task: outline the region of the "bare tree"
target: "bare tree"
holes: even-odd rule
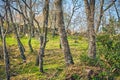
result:
[[[70,50],[69,43],[68,42],[66,33],[65,28],[63,15],[62,4],[62,0],[54,0],[54,2],[56,10],[56,24],[59,30],[59,33],[62,47],[65,57],[65,61],[67,66],[72,65],[70,64],[74,64],[72,56]]]
[[[112,2],[104,9],[103,10],[104,4],[104,0],[100,0],[100,13],[98,17],[98,19],[96,27],[96,34],[98,32],[101,21],[102,18],[104,14],[110,7],[114,5],[115,7],[115,4],[116,0],[112,0]]]
[[[24,54],[25,50],[24,46],[23,45],[20,40],[17,30],[16,25],[14,24],[12,12],[10,6],[10,1],[8,0],[6,0],[6,4],[8,5],[8,9],[11,22],[14,29],[14,33],[15,33],[18,45],[21,55],[21,56],[23,60],[23,62],[26,62],[26,58]]]
[[[9,54],[7,49],[6,40],[6,35],[8,30],[7,29],[10,25],[9,26],[8,15],[7,6],[8,8],[7,2],[5,5],[5,13],[7,24],[7,28],[5,30],[3,25],[4,21],[4,17],[0,14],[0,20],[1,26],[0,24],[1,28],[2,40],[3,49],[4,57],[5,66],[6,76],[6,80],[10,80],[10,67]]]
[[[30,51],[31,52],[33,52],[33,50],[31,42],[32,37],[34,34],[34,28],[33,30],[34,26],[33,21],[34,20],[34,16],[32,8],[33,8],[32,4],[32,0],[30,0],[29,5],[30,3],[30,7],[27,3],[26,0],[22,0],[25,6],[25,10],[24,11],[21,3],[19,0],[16,1],[19,6],[20,10],[12,6],[11,7],[21,14],[23,18],[25,24],[27,20],[29,28],[29,38],[28,43]],[[29,9],[29,15],[28,17],[27,9]],[[24,25],[24,27],[25,27],[25,26]]]
[[[43,72],[43,61],[44,51],[46,46],[47,38],[47,34],[48,22],[49,8],[49,0],[45,0],[45,2],[43,10],[43,30],[40,36],[40,43],[39,56],[39,62],[40,72]]]
[[[72,19],[75,13],[76,11],[77,13],[77,11],[81,6],[81,2],[80,4],[79,0],[72,0],[73,7],[72,8],[72,12],[68,21],[66,28],[67,34],[68,32],[69,29],[68,29]]]
[[[89,40],[89,44],[88,53],[88,57],[93,58],[93,60],[96,56],[96,38],[94,25],[94,21],[95,7],[95,0],[89,0],[91,1],[87,0],[84,0],[86,13],[87,19],[88,30]]]
[[[28,5],[26,0],[22,0],[22,2],[23,2],[25,6],[25,8],[24,12],[21,4],[19,0],[17,0],[18,3],[22,13],[23,13],[24,17],[23,15],[24,19],[27,19],[29,28],[29,38],[28,43],[30,51],[31,52],[33,52],[32,43],[31,45],[32,36],[34,36],[34,26],[33,21],[34,19],[33,8],[32,4],[33,6],[33,1],[31,0],[29,0],[28,4],[29,2],[29,5]],[[29,9],[29,15],[28,17],[27,9]]]
[[[33,17],[32,4],[32,0],[30,0],[30,5],[29,18],[30,18],[29,21],[29,39],[28,44],[31,52],[33,52],[33,49],[31,43],[32,36],[34,36],[34,28],[33,21],[34,17],[33,19],[34,15]]]

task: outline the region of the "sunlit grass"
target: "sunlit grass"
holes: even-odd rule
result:
[[[12,46],[13,45],[17,45],[17,39],[16,41],[15,37],[7,37],[6,39],[7,45]]]
[[[28,41],[28,37],[24,37],[20,38],[20,39],[24,46],[26,50],[25,54],[27,58],[27,62],[26,63],[22,63],[22,58],[21,60],[20,53],[18,47],[16,38],[12,36],[7,36],[6,40],[7,42],[8,49],[11,49],[9,50],[10,55],[11,71],[11,72],[16,74],[16,76],[12,76],[12,78],[10,79],[14,80],[18,79],[19,80],[27,79],[32,80],[62,80],[64,76],[65,77],[63,73],[66,66],[65,65],[64,53],[63,52],[61,48],[60,50],[59,43],[60,45],[60,40],[59,36],[55,36],[54,38],[50,35],[48,35],[48,41],[46,47],[44,61],[44,69],[45,73],[43,73],[43,74],[39,72],[39,66],[35,66],[35,64],[36,56],[37,56],[40,45],[40,43],[39,39],[35,38],[32,38],[32,46],[34,50],[34,54],[30,54],[29,52]],[[87,40],[83,38],[77,37],[68,36],[68,39],[71,50],[72,56],[73,54],[73,59],[75,63],[79,63],[79,58],[80,54],[87,50]],[[1,66],[0,64],[0,77],[5,78],[4,66]],[[75,40],[77,40],[77,43],[75,43]],[[0,62],[1,63],[3,64],[3,62]],[[56,74],[56,76],[53,75]],[[1,45],[1,41],[0,43]],[[75,39],[76,38],[78,39]]]

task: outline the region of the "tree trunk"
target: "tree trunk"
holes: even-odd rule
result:
[[[30,0],[30,17],[29,15],[30,19],[31,31],[31,36],[34,37],[34,26],[33,22],[34,18],[33,18],[34,16],[33,11],[32,0]]]
[[[5,65],[6,77],[7,80],[10,80],[10,64],[9,57],[6,45],[6,39],[5,41],[6,37],[7,36],[3,36],[3,41],[2,39],[3,43],[3,51],[4,55]]]
[[[94,26],[94,17],[95,9],[94,11],[95,5],[95,0],[91,0],[90,2],[90,4],[88,0],[84,0],[86,12],[87,18],[88,29],[89,41],[88,54],[88,55],[89,58],[93,58],[93,60],[96,56],[96,38]]]
[[[33,49],[31,44],[32,34],[31,25],[29,25],[29,38],[28,43],[30,51],[31,52],[33,52]]]
[[[93,25],[94,21],[93,23],[94,20],[92,21],[91,22],[92,18],[89,19],[91,19],[88,24],[89,26],[89,33],[88,31],[89,35],[89,42],[88,55],[90,58],[95,58],[96,56],[96,37],[94,29],[94,23]]]
[[[56,34],[55,31],[56,33],[56,15],[54,11],[53,19],[53,23],[54,21],[53,26],[54,27],[52,33],[52,37],[54,38]]]
[[[15,33],[18,45],[20,51],[21,57],[23,60],[23,62],[26,62],[26,58],[24,54],[25,50],[24,46],[23,45],[20,40],[19,35],[18,35],[16,27],[13,21],[12,13],[10,8],[10,4],[8,0],[6,2],[8,6],[9,13],[11,21],[12,24],[14,29],[14,33]]]
[[[26,21],[22,15],[23,22],[24,20],[23,29],[23,35],[25,35],[26,31],[25,33],[26,29],[25,31],[26,27]]]
[[[0,26],[0,38],[2,41],[2,35],[1,28],[1,24]]]
[[[30,34],[28,42],[29,48],[31,53],[32,51],[33,53],[33,49],[31,43],[32,36],[30,32]]]
[[[5,66],[6,76],[6,80],[10,80],[10,66],[9,55],[7,50],[6,41],[6,35],[7,31],[4,31],[3,27],[3,23],[4,23],[1,15],[0,17],[1,24],[0,27],[1,25],[1,30],[2,40],[3,50],[4,58]],[[7,8],[6,10],[6,19],[7,17]],[[7,21],[8,21],[8,20],[7,19]],[[7,22],[7,24],[8,24],[8,23]],[[9,28],[9,25],[8,26]],[[5,33],[4,34],[4,32],[5,32]]]
[[[24,54],[25,50],[25,49],[19,38],[17,38],[18,46],[20,51],[21,57],[23,60],[23,62],[26,62],[26,58]]]
[[[40,72],[43,72],[43,62],[44,50],[44,46],[42,46],[44,37],[42,36],[40,36],[40,45],[39,58],[39,62]]]
[[[59,48],[62,49],[61,40],[60,38],[59,44]]]
[[[49,8],[49,0],[45,0],[45,2],[43,10],[43,18],[44,16],[43,21],[43,33],[41,33],[40,38],[40,43],[39,56],[39,62],[40,72],[44,73],[43,72],[43,63],[44,51],[46,46],[47,38],[47,34],[48,22]]]
[[[30,51],[31,52],[33,52],[33,49],[31,43],[32,36],[34,35],[33,24],[33,17],[32,4],[32,0],[30,0],[30,5],[29,18],[29,38],[28,43]]]
[[[62,5],[62,0],[55,0],[54,3],[55,3],[56,11],[56,22],[57,24],[56,25],[58,26],[60,38],[63,51],[64,52],[66,65],[69,66],[69,65],[74,64],[70,50],[69,45],[67,38],[67,37],[65,29],[63,16]]]

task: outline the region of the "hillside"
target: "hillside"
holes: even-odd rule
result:
[[[59,47],[59,37],[52,38],[52,36],[49,36],[49,42],[47,44],[45,52],[44,63],[44,69],[45,73],[43,73],[43,74],[39,72],[39,66],[35,66],[36,55],[38,54],[39,44],[39,40],[38,40],[34,38],[32,40],[32,45],[34,49],[34,52],[32,53],[30,53],[28,48],[27,41],[29,41],[25,37],[21,39],[24,45],[26,50],[25,54],[27,58],[27,62],[26,63],[22,63],[22,59],[20,57],[20,53],[18,48],[16,42],[15,38],[11,36],[9,36],[8,38],[7,36],[7,40],[8,48],[7,46],[10,56],[10,65],[12,78],[10,79],[15,80],[35,80],[39,79],[42,80],[51,79],[55,79],[55,80],[59,77],[64,74],[64,71],[66,68],[64,60],[64,55],[62,51]],[[75,62],[75,64],[79,64],[80,62],[79,58],[80,54],[85,52],[87,49],[87,45],[86,40],[81,38],[81,39],[78,40],[78,43],[74,43],[74,38],[70,37],[68,37],[71,49],[72,54]],[[5,71],[4,62],[2,58],[0,61],[0,78],[4,79],[5,77]],[[1,54],[3,53],[0,50]]]
[[[98,62],[98,60],[90,62],[90,60],[86,57],[85,56],[87,52],[87,39],[83,37],[79,36],[69,36],[68,38],[70,45],[71,51],[73,58],[75,64],[68,67],[65,66],[64,53],[63,55],[62,49],[59,48],[59,36],[56,36],[54,39],[50,34],[48,38],[49,40],[46,47],[44,59],[44,73],[40,73],[39,70],[39,66],[37,66],[35,65],[36,57],[38,53],[39,49],[39,40],[36,38],[32,38],[32,45],[34,49],[34,52],[30,52],[28,47],[27,42],[28,41],[26,37],[21,38],[22,42],[24,45],[26,50],[25,53],[27,59],[26,63],[23,63],[21,58],[20,55],[19,49],[18,49],[15,38],[14,39],[13,35],[7,37],[7,46],[10,56],[10,66],[11,76],[11,80],[86,80],[89,78],[95,80],[110,79],[108,78],[107,77],[107,70],[102,68],[100,62]],[[0,60],[0,77],[2,79],[0,80],[5,79],[5,67],[4,65],[3,54],[2,57]],[[105,78],[101,78],[102,75]],[[2,44],[0,40],[0,45]],[[77,38],[77,42],[75,41]],[[2,54],[1,50],[0,53],[1,54]],[[117,77],[118,79],[119,80],[119,77]],[[82,61],[84,62],[81,62]],[[94,78],[91,78],[92,77]]]

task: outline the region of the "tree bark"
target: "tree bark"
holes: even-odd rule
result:
[[[10,8],[10,4],[8,0],[6,2],[7,4],[10,17],[10,19],[14,29],[14,33],[15,33],[18,45],[20,51],[21,57],[23,60],[23,62],[26,62],[26,58],[24,54],[25,50],[24,46],[23,45],[20,40],[19,35],[18,35],[16,27],[13,21],[12,13]]]
[[[1,28],[1,24],[0,26],[0,38],[2,41],[2,35]]]
[[[43,72],[43,62],[44,50],[44,46],[42,46],[44,37],[41,35],[40,38],[40,44],[39,57],[39,62],[40,72]]]
[[[45,2],[43,10],[43,18],[44,16],[43,21],[43,30],[41,34],[40,35],[40,43],[39,56],[39,64],[40,72],[44,73],[42,72],[44,72],[43,69],[43,63],[44,51],[46,46],[47,38],[47,33],[48,23],[49,9],[49,0],[45,0]]]
[[[3,24],[4,23],[3,20],[2,16],[0,15],[1,26],[0,24],[1,27],[1,31],[2,39],[3,50],[4,58],[5,68],[6,76],[6,80],[10,80],[10,67],[9,54],[7,50],[6,39],[6,35],[7,31],[8,30],[4,31]],[[8,13],[6,8],[5,7],[6,17],[7,22],[8,22],[8,18],[7,13]],[[9,26],[9,24],[7,23],[8,28]]]
[[[31,52],[33,52],[32,43],[31,45],[32,36],[34,36],[34,32],[33,25],[34,27],[33,22],[33,17],[32,4],[32,0],[30,0],[30,5],[29,18],[29,38],[28,43],[30,51]],[[26,13],[26,15],[27,15],[27,14]]]
[[[66,65],[68,66],[72,64],[74,64],[72,56],[70,50],[69,44],[67,38],[66,32],[65,29],[63,16],[62,5],[62,0],[55,0],[54,2],[56,10],[56,25],[58,26],[60,38],[63,51],[64,52]]]
[[[30,18],[31,30],[31,36],[34,37],[34,26],[33,22],[34,18],[32,17],[34,17],[34,13],[32,9],[33,9],[32,2],[32,0],[30,0]]]
[[[94,27],[94,19],[95,9],[94,11],[95,7],[95,0],[90,0],[90,3],[88,0],[84,0],[86,12],[87,18],[88,29],[89,41],[88,54],[89,59],[90,58],[94,58],[92,59],[96,58],[96,37]]]
[[[7,80],[10,80],[10,64],[9,57],[6,45],[6,37],[5,34],[2,38],[4,39],[2,39],[3,45],[3,51],[4,55],[5,65],[6,77]]]
[[[101,0],[100,5],[100,13],[98,19],[98,21],[96,27],[96,34],[98,32],[101,21],[103,14],[103,10],[104,0]]]
[[[32,26],[30,22],[29,25],[29,36],[28,45],[31,53],[32,51],[33,53],[32,43],[31,45],[32,35],[32,27],[30,26]]]
[[[53,27],[52,36],[54,39],[56,32],[56,15],[54,10],[53,21]]]

